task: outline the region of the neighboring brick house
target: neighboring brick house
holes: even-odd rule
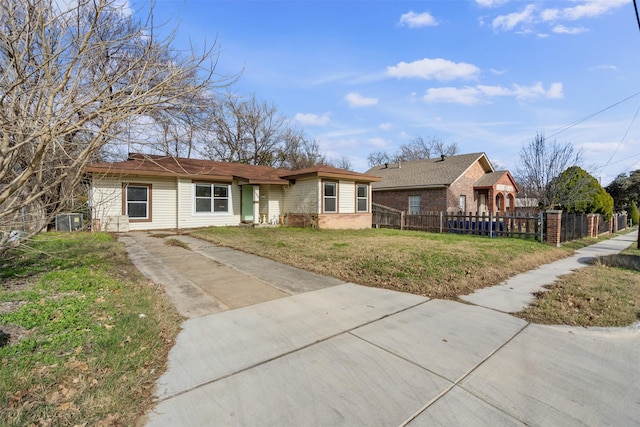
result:
[[[427,212],[464,212],[479,213],[514,212],[518,186],[508,170],[495,171],[484,152],[451,156],[442,156],[437,158],[381,165],[370,169],[364,174],[381,177],[381,181],[372,183],[372,199],[374,203],[415,214]]]

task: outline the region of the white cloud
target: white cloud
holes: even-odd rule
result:
[[[463,79],[473,79],[479,73],[480,69],[473,64],[463,63],[457,63],[447,60],[439,58],[433,59],[426,58],[411,63],[401,62],[394,66],[387,67],[386,74],[393,77],[400,78],[410,77],[428,79],[433,79],[443,81],[451,80],[460,78]]]
[[[604,65],[599,65],[593,68],[595,69],[604,70],[608,70],[617,71],[617,67],[615,65],[611,65],[603,64]]]
[[[497,7],[507,3],[510,0],[475,0],[478,5],[482,7]]]
[[[385,139],[377,137],[373,138],[368,139],[368,141],[372,146],[377,147],[384,147],[387,145],[387,141]]]
[[[532,4],[528,4],[522,11],[496,17],[492,22],[492,26],[494,30],[501,30],[508,31],[513,29],[517,26],[521,24],[529,24],[533,23],[535,18],[534,13],[536,9],[536,6]]]
[[[123,16],[128,17],[133,15],[134,11],[129,2],[129,0],[115,0],[110,3],[109,7],[113,10],[121,13]],[[64,12],[72,10],[78,8],[79,0],[54,0],[53,3],[59,10]]]
[[[411,11],[400,16],[400,24],[408,26],[410,28],[417,28],[429,26],[434,26],[439,25],[437,21],[429,12],[418,13]]]
[[[563,26],[565,25],[557,25],[551,30],[555,33],[562,34],[569,34],[573,35],[582,33],[587,31],[589,30],[583,27],[572,27],[574,28]]]
[[[478,104],[482,101],[480,97],[480,92],[476,87],[468,87],[461,88],[448,87],[438,88],[429,88],[423,98],[427,103],[453,103],[465,105],[474,105]]]
[[[346,94],[345,99],[348,103],[350,107],[362,107],[375,105],[379,102],[377,98],[368,98],[354,92]]]
[[[327,112],[320,115],[309,113],[298,113],[293,117],[296,121],[303,125],[311,125],[320,126],[325,125],[329,123],[331,119],[330,120],[331,112]]]
[[[525,101],[542,98],[547,99],[558,99],[564,97],[562,83],[554,83],[550,85],[549,89],[544,89],[542,83],[538,83],[532,86],[526,86],[514,85],[510,88],[502,86],[492,86],[486,85],[466,86],[462,88],[449,87],[437,88],[431,88],[426,91],[423,100],[429,103],[453,103],[471,106],[490,102],[491,98],[509,96],[513,97],[520,101]]]
[[[576,6],[560,9],[545,9],[541,14],[541,18],[546,21],[553,20],[561,20],[559,19],[574,21],[579,19],[596,17],[627,4],[631,3],[631,0],[587,0],[580,3],[583,3]]]
[[[511,93],[519,100],[524,101],[541,98],[554,99],[558,99],[564,97],[562,83],[553,83],[548,90],[544,90],[543,84],[539,82],[533,86],[525,86],[515,85]]]
[[[393,128],[393,124],[389,122],[384,122],[386,123],[381,123],[378,127],[379,129],[387,131],[392,129]]]
[[[631,0],[573,0],[570,2],[577,5],[571,7],[538,9],[535,4],[528,4],[522,11],[498,16],[492,20],[492,26],[494,30],[510,31],[518,27],[526,27],[542,23],[556,23],[564,21],[576,21],[581,19],[598,17],[618,8],[631,3]],[[562,25],[556,25],[553,29],[554,33],[571,34],[578,34],[587,30],[581,27],[571,28]],[[524,33],[529,33],[529,30],[525,30]]]

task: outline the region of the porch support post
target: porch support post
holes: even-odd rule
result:
[[[253,185],[253,224],[260,224],[259,210],[260,196],[260,192],[259,185]]]

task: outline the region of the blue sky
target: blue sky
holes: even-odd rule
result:
[[[217,71],[226,74],[243,73],[231,90],[273,103],[282,114],[290,118],[333,159],[347,157],[358,172],[368,170],[367,155],[374,151],[395,152],[399,146],[419,136],[457,143],[460,153],[485,152],[493,162],[515,172],[521,147],[541,131],[549,138],[584,150],[587,168],[606,185],[620,173],[640,169],[640,118],[636,118],[640,103],[640,34],[631,0],[520,1],[516,0],[367,1],[363,0],[282,1],[208,0],[158,0],[155,7],[156,22],[167,22],[167,28],[179,25],[176,43],[181,47],[191,43],[198,48],[215,41],[220,53]]]

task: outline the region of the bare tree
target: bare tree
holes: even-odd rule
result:
[[[436,137],[426,140],[419,136],[408,143],[400,145],[399,149],[395,154],[391,155],[385,152],[378,151],[369,154],[368,160],[370,167],[376,166],[386,163],[395,163],[399,161],[409,161],[429,159],[433,157],[444,155],[451,156],[458,154],[458,147],[455,142],[447,144],[441,139]]]
[[[337,168],[347,170],[353,170],[353,166],[351,161],[348,157],[344,156],[342,156],[342,157],[334,161],[330,162],[331,165]]]
[[[543,133],[537,133],[535,138],[521,149],[519,164],[516,172],[517,180],[525,197],[537,199],[541,208],[548,208],[553,207],[554,202],[557,198],[557,191],[556,179],[566,169],[571,166],[580,166],[583,162],[583,153],[579,150],[575,150],[573,145],[547,141]]]
[[[273,166],[283,162],[283,158],[295,147],[301,145],[304,138],[302,132],[289,126],[289,121],[279,113],[275,106],[264,101],[258,101],[254,95],[247,99],[234,94],[228,94],[215,103],[212,119],[211,132],[206,142],[206,154],[209,158],[221,161]]]
[[[119,6],[121,2],[113,0],[78,0],[71,2],[52,0],[5,0],[0,5],[0,232],[0,254],[6,251],[13,239],[7,231],[19,229],[29,237],[48,225],[57,213],[69,208],[70,196],[83,175],[83,167],[98,157],[102,148],[136,135],[129,126],[148,122],[168,111],[185,111],[198,106],[195,95],[209,92],[232,83],[238,76],[220,77],[214,73],[218,53],[212,48],[186,56],[175,53],[172,47],[173,38],[157,39],[151,12],[146,21],[138,21]],[[34,215],[34,221],[29,222],[25,213]]]
[[[317,141],[304,138],[296,138],[289,141],[289,143],[284,145],[280,151],[278,157],[278,162],[273,166],[285,169],[292,170],[301,169],[328,164],[326,155],[321,152],[320,147]]]
[[[446,144],[441,138],[434,137],[426,141],[421,137],[417,137],[409,143],[401,145],[399,151],[395,157],[395,161],[400,160],[404,161],[421,160],[443,155],[450,156],[455,155],[458,151],[457,143]]]
[[[372,167],[380,165],[391,162],[392,160],[391,156],[387,153],[382,151],[376,151],[369,154],[367,158],[369,166]]]

